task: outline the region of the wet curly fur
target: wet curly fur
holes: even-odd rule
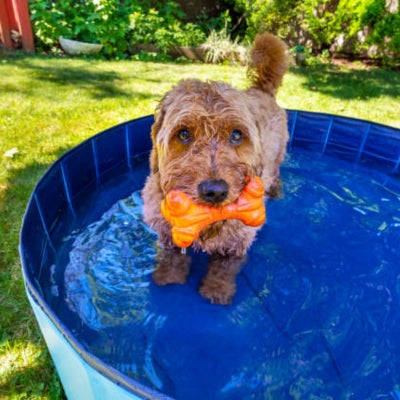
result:
[[[153,279],[158,285],[185,283],[189,272],[190,256],[181,253],[172,241],[170,224],[161,216],[160,205],[167,192],[173,189],[184,191],[200,204],[213,203],[217,207],[236,201],[245,185],[247,177],[260,176],[264,183],[266,199],[275,195],[279,188],[279,169],[284,157],[288,138],[286,114],[276,103],[275,95],[288,66],[287,48],[281,40],[272,35],[266,33],[257,37],[252,50],[249,68],[250,88],[241,92],[222,82],[202,82],[198,80],[184,80],[165,95],[158,106],[152,131],[153,146],[150,158],[151,171],[142,193],[144,202],[144,219],[158,234],[162,248],[158,257],[159,264],[153,274]],[[200,294],[214,303],[227,304],[231,303],[236,287],[235,278],[244,262],[247,249],[255,238],[257,228],[246,226],[238,220],[227,220],[214,223],[203,230],[192,246],[210,254],[208,269],[200,287]],[[208,199],[200,189],[203,182],[222,182],[226,189],[218,199]]]

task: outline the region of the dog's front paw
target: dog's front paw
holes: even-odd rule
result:
[[[159,264],[154,272],[152,276],[153,280],[156,284],[161,286],[169,284],[182,284],[186,283],[187,278],[189,271],[189,267],[186,265],[170,266]]]
[[[161,286],[171,284],[185,284],[189,273],[190,257],[187,255],[174,250],[163,250],[159,257],[159,263],[154,271],[152,275],[153,280],[156,284]]]
[[[209,299],[212,304],[229,305],[232,303],[232,299],[235,293],[236,289],[235,283],[216,279],[209,279],[205,278],[198,292],[205,298]]]

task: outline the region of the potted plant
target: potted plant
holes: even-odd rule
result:
[[[292,53],[294,57],[296,65],[301,66],[305,65],[305,62],[307,57],[304,46],[298,45],[293,48],[293,52]]]

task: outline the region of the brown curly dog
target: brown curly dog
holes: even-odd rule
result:
[[[166,194],[173,189],[185,192],[200,204],[222,206],[234,202],[239,197],[249,177],[261,176],[265,189],[265,198],[273,197],[279,190],[279,169],[284,157],[288,138],[286,114],[276,103],[275,94],[288,67],[287,48],[281,40],[272,35],[266,33],[257,37],[252,50],[249,71],[252,87],[241,92],[222,82],[203,82],[196,80],[184,80],[165,95],[158,106],[152,132],[153,147],[150,158],[151,171],[142,193],[144,204],[144,219],[158,234],[162,249],[158,257],[159,264],[153,274],[154,281],[160,285],[185,283],[189,272],[190,257],[174,245],[171,236],[171,226],[163,217],[160,211],[160,205]],[[215,222],[202,230],[199,237],[193,244],[194,249],[200,249],[210,254],[208,270],[200,288],[200,294],[215,304],[230,304],[236,288],[235,278],[245,260],[246,251],[253,241],[258,228],[250,227],[235,219]]]

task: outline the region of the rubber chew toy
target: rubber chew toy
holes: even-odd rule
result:
[[[266,218],[265,207],[263,199],[264,191],[264,187],[261,178],[255,177],[248,182],[236,202],[227,205],[223,207],[215,207],[198,204],[194,202],[190,196],[183,192],[176,190],[168,192],[161,205],[161,211],[164,217],[172,226],[172,238],[174,242],[178,247],[185,248],[191,245],[193,241],[197,239],[202,229],[214,222],[229,219],[237,219],[241,221],[246,225],[255,227],[263,224]]]

